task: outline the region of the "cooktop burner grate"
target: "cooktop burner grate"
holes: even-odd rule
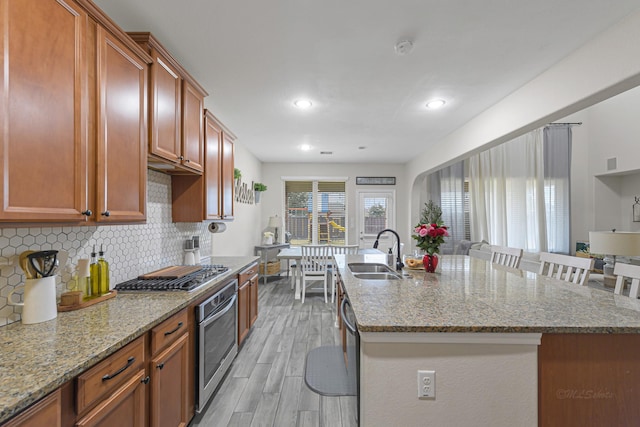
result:
[[[149,291],[191,291],[199,287],[211,279],[229,270],[229,268],[222,265],[202,265],[200,270],[194,272],[178,278],[156,278],[142,279],[138,278],[129,280],[118,284],[114,287],[118,291],[132,292]]]

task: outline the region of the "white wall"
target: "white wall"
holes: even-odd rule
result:
[[[348,244],[359,244],[356,230],[356,203],[356,190],[374,191],[380,189],[385,190],[396,189],[396,228],[405,232],[400,234],[401,241],[408,248],[411,239],[408,233],[407,216],[407,208],[409,204],[408,194],[405,190],[407,186],[404,165],[390,164],[343,164],[339,163],[329,164],[305,163],[296,164],[264,163],[262,170],[263,181],[268,187],[268,191],[262,195],[262,215],[261,222],[263,229],[267,224],[268,218],[276,214],[284,216],[284,182],[282,177],[348,177],[346,184],[348,219]],[[355,181],[356,176],[377,176],[396,177],[396,186],[380,186],[360,185],[356,186]]]
[[[640,44],[628,42],[640,39],[640,12],[636,12],[588,43],[542,74],[440,141],[426,141],[437,145],[438,150],[429,150],[408,163],[406,193],[412,193],[408,216],[415,215],[421,204],[416,196],[420,191],[421,176],[479,151],[509,140],[530,130],[578,111],[640,85]]]
[[[234,220],[225,224],[228,226],[225,232],[212,235],[212,256],[246,256],[254,254],[254,246],[261,244],[261,223],[262,217],[261,204],[248,204],[234,201]],[[242,181],[248,184],[252,182],[263,182],[261,178],[262,172],[262,163],[243,146],[241,141],[237,141],[234,145],[235,153],[235,167],[241,170],[242,176]]]

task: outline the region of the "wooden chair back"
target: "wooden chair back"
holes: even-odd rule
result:
[[[325,245],[303,245],[301,248],[302,257],[301,258],[301,270],[304,275],[318,275],[325,274],[327,270],[327,264],[329,253],[329,246]]]
[[[631,279],[631,285],[629,293],[629,297],[632,298],[637,299],[639,295],[640,285],[640,266],[636,265],[627,264],[616,262],[614,269],[614,273],[617,277],[614,292],[616,294],[622,294],[626,277]]]
[[[332,256],[338,254],[357,254],[358,252],[359,246],[357,245],[331,245],[330,248],[330,255]]]
[[[516,248],[501,246],[497,246],[491,245],[491,256],[490,261],[497,264],[502,265],[513,268],[519,268],[521,257],[522,259],[523,251],[524,250]]]
[[[565,255],[542,252],[540,255],[540,268],[538,274],[544,275],[568,282],[584,285],[587,284],[590,272],[593,268],[595,260],[590,258],[583,258]]]

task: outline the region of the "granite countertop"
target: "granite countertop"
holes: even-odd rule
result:
[[[336,256],[339,270],[355,315],[359,331],[364,332],[464,332],[539,333],[640,333],[640,301],[621,295],[540,276],[535,273],[493,265],[487,261],[466,256],[441,256],[442,272],[428,274],[421,270],[403,270],[406,275],[402,280],[362,280],[355,278],[346,266],[344,256]],[[346,263],[366,261],[364,255],[347,255]]]
[[[18,322],[0,328],[0,422],[3,422],[87,369],[132,341],[199,298],[214,291],[217,287],[251,263],[258,260],[257,256],[240,257],[213,257],[210,263],[226,265],[231,269],[208,284],[190,292],[168,292],[120,293],[114,298],[80,310],[59,313],[55,320],[25,326]]]

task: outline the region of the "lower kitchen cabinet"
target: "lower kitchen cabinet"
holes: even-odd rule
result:
[[[75,424],[78,427],[110,427],[114,426],[123,427],[141,427],[146,426],[147,417],[146,414],[146,388],[149,381],[144,369],[140,369],[124,383]]]
[[[151,378],[150,419],[150,426],[182,427],[187,425],[190,419],[187,412],[188,402],[188,375],[189,359],[188,342],[189,334],[185,333],[157,356],[151,360],[150,374]]]
[[[240,345],[249,333],[251,327],[256,321],[258,314],[258,266],[256,262],[238,274],[238,345]]]
[[[3,425],[3,427],[23,427],[36,426],[61,427],[61,389],[58,389],[41,400],[10,421]]]

